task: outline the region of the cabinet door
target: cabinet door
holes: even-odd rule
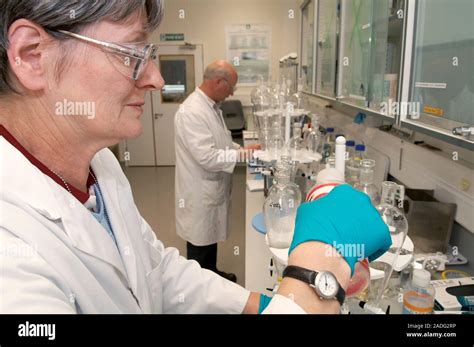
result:
[[[314,14],[315,10],[315,4],[314,0],[309,0],[304,3],[302,8],[301,37],[301,78],[302,76],[305,91],[311,93],[313,92],[314,71],[314,46],[315,18]]]
[[[430,128],[435,128],[442,132],[451,133],[454,127],[467,125],[474,126],[474,26],[473,22],[474,14],[474,2],[470,0],[452,0],[448,2],[441,0],[417,0],[415,34],[410,100],[417,105],[421,112],[408,115],[408,119],[413,123]]]
[[[398,100],[398,88],[402,54],[404,14],[404,1],[398,0],[348,0],[342,2],[341,43],[341,50],[339,66],[341,73],[339,80],[338,98],[345,102],[360,107],[369,108],[374,111],[393,117],[391,105]]]
[[[336,78],[336,71],[338,47],[337,32],[339,19],[338,14],[339,0],[319,0],[317,14],[317,53],[316,76],[316,94],[319,94],[330,97],[335,97],[336,88],[335,84]]]
[[[342,3],[342,19],[343,23],[342,38],[342,86],[341,95],[347,102],[364,107],[368,107],[368,96],[371,60],[372,24],[373,0],[349,0]]]

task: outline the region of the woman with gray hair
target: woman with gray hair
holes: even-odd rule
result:
[[[156,64],[150,62],[156,58],[156,46],[147,42],[148,34],[157,28],[162,16],[162,0],[0,0],[0,187],[0,313],[249,313],[261,311],[268,302],[263,295],[253,293],[180,256],[175,248],[165,248],[140,214],[134,202],[130,186],[118,162],[107,147],[140,135],[142,128],[140,120],[146,91],[161,89],[164,83]],[[304,283],[285,278],[282,282],[282,295],[276,295],[269,307],[275,312],[289,311],[296,312],[338,312],[338,302],[334,300],[320,301],[313,290]],[[344,288],[348,283],[350,270],[342,257],[325,258],[323,248],[307,242],[296,248],[289,260],[301,265],[313,266],[313,262],[333,270]],[[313,228],[304,227],[300,233],[297,226],[294,233],[301,243],[312,238]],[[287,298],[292,294],[295,302]]]
[[[0,242],[9,252],[0,252],[0,313],[236,313],[257,311],[259,296],[206,270],[202,270],[197,263],[183,259],[175,248],[164,248],[137,210],[129,184],[116,159],[107,148],[123,140],[137,137],[142,131],[140,119],[146,91],[161,89],[164,83],[156,64],[150,62],[156,58],[156,46],[147,42],[147,35],[158,27],[163,13],[161,0],[45,1],[23,0],[0,0],[0,111],[1,195]]]

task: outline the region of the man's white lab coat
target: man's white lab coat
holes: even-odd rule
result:
[[[198,87],[185,101],[180,107],[175,117],[175,148],[176,154],[175,195],[176,227],[177,233],[180,237],[196,246],[203,246],[213,244],[227,239],[228,235],[229,212],[231,199],[232,173],[236,164],[237,156],[236,146],[232,141],[231,133],[226,127],[221,113],[216,104],[201,91]]]

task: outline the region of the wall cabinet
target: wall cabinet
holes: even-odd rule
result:
[[[406,101],[416,103],[420,112],[404,114],[402,120],[404,124],[432,130],[446,137],[459,138],[452,134],[453,128],[465,126],[474,126],[474,27],[473,23],[474,15],[474,2],[470,0],[452,0],[447,7],[444,0],[419,0],[410,4],[409,11],[413,12],[414,24],[412,32],[408,33],[413,38],[411,44],[411,54],[405,58],[412,67],[407,73],[409,82],[406,87]],[[474,136],[465,136],[465,142],[474,143]]]
[[[453,134],[453,127],[474,127],[474,25],[474,2],[469,0],[358,0],[311,0],[303,3],[301,41],[302,74],[309,82],[307,91],[316,95],[334,100],[385,118],[389,117],[396,124],[417,130],[462,147],[474,149],[474,136],[459,136]],[[309,23],[315,27],[312,31]]]

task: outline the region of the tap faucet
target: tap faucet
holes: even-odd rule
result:
[[[464,126],[460,127],[458,127],[454,128],[452,132],[453,132],[454,135],[458,135],[465,136],[474,135],[474,127]]]

